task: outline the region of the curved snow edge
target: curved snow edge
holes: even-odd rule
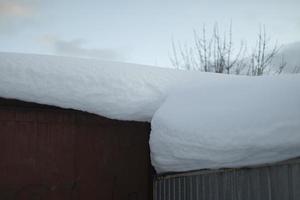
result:
[[[152,129],[150,138],[151,158],[153,165],[159,173],[168,172],[178,172],[208,168],[241,167],[279,161],[300,156],[300,75],[279,76],[251,78],[245,77],[239,79],[206,81],[202,83],[197,81],[170,94],[154,115],[151,124]]]

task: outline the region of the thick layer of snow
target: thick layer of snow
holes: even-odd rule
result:
[[[235,167],[282,160],[296,156],[300,156],[300,75],[288,75],[264,77],[256,77],[234,76],[195,72],[189,72],[146,66],[86,59],[22,54],[0,53],[0,97],[17,99],[86,111],[114,119],[144,121],[152,121],[152,128],[150,142],[152,162],[158,172],[175,171],[183,171],[204,168]]]
[[[293,157],[300,156],[300,75],[283,75],[271,77],[242,77],[238,79],[223,80],[197,81],[170,94],[164,103],[155,114],[152,120],[152,129],[150,141],[152,162],[158,172],[194,170],[204,168],[237,167],[284,160]]]
[[[160,105],[168,92],[174,84],[182,82],[184,78],[184,74],[174,70],[130,64],[95,60],[52,56],[33,55],[27,54],[0,53],[0,96],[7,98],[14,98],[27,101],[86,111],[104,116],[109,118],[125,120],[150,121],[154,113]]]

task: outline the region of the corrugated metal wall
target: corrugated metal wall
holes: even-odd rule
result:
[[[254,168],[229,169],[221,170],[210,170],[202,171],[171,175],[159,176],[154,181],[154,200],[300,200],[300,158],[268,166],[262,166]]]

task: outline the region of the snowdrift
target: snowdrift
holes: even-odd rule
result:
[[[173,92],[156,112],[152,120],[152,131],[150,140],[152,163],[158,172],[179,171],[195,170],[205,168],[238,167],[275,162],[295,157],[300,156],[300,75],[291,75],[290,76],[256,77],[243,77],[239,79],[207,81],[189,86]]]
[[[0,53],[0,96],[7,98],[14,98],[27,101],[58,106],[64,108],[71,108],[88,112],[104,116],[109,118],[123,120],[150,121],[154,113],[160,105],[165,97],[167,92],[175,83],[180,81],[182,74],[177,71],[167,70],[160,68],[149,67],[131,64],[95,60],[53,56],[34,55],[28,54]]]
[[[183,171],[205,168],[236,167],[278,161],[293,157],[300,156],[300,75],[290,75],[259,77],[234,76],[195,72],[190,72],[131,64],[95,60],[64,57],[6,53],[0,53],[0,97],[16,99],[85,111],[114,119],[142,121],[151,121],[152,127],[150,142],[152,163],[158,172]]]

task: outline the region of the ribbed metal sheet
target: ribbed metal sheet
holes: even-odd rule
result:
[[[259,166],[251,168],[228,169],[220,170],[205,170],[179,174],[164,175],[156,177],[153,188],[154,200],[300,200],[300,158],[291,160],[271,165]]]

